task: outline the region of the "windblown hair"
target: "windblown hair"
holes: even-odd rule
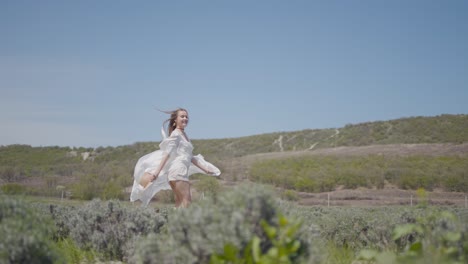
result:
[[[186,109],[182,108],[177,108],[176,110],[170,111],[160,111],[170,115],[170,118],[164,121],[163,125],[164,127],[164,124],[168,123],[168,127],[167,128],[168,134],[166,135],[170,136],[173,131],[176,127],[176,121],[178,114],[181,111],[185,111],[188,115],[188,111]]]

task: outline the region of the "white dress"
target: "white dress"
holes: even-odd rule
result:
[[[176,129],[171,133],[170,137],[166,137],[163,128],[161,131],[163,139],[160,145],[160,149],[150,153],[140,158],[137,163],[134,170],[134,182],[130,198],[131,203],[140,199],[145,207],[155,194],[161,190],[166,190],[171,189],[168,181],[180,180],[185,181],[189,181],[189,176],[195,173],[205,173],[191,162],[193,157],[203,167],[208,169],[213,172],[213,176],[219,176],[221,172],[216,166],[204,160],[203,156],[199,154],[200,155],[192,156],[193,145],[188,141],[180,130]],[[145,188],[139,184],[141,176],[146,172],[154,173],[157,169],[165,153],[169,154],[169,158],[156,180],[152,182]]]

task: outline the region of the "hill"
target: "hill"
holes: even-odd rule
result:
[[[468,115],[441,115],[432,117],[414,117],[347,125],[341,128],[315,129],[287,132],[279,132],[236,138],[193,140],[196,153],[202,153],[206,159],[220,166],[223,172],[222,179],[232,181],[249,179],[299,191],[328,191],[343,185],[346,179],[352,179],[346,188],[369,187],[382,188],[391,178],[398,187],[412,189],[420,187],[431,188],[442,187],[450,191],[468,191],[468,186],[457,184],[466,178],[462,171],[468,171],[463,165],[467,156],[466,145],[468,141]],[[75,148],[51,146],[47,147],[33,147],[25,145],[0,146],[0,184],[13,183],[21,183],[39,187],[29,192],[42,192],[55,190],[57,185],[79,185],[94,186],[89,194],[81,194],[83,198],[90,197],[100,188],[104,188],[101,183],[105,182],[109,193],[116,192],[124,186],[131,185],[133,167],[139,157],[158,148],[158,142],[138,142],[134,144],[116,147],[82,148]],[[453,183],[447,184],[436,180],[432,186],[425,184],[424,178],[433,179],[432,174],[442,175],[437,169],[427,165],[432,163],[442,166],[449,166],[456,175],[450,178]],[[318,156],[333,156],[334,158],[321,160],[322,164],[318,171],[322,171],[322,176],[311,173],[318,168],[312,166],[313,160],[319,160]],[[392,164],[379,162],[375,155],[385,155]],[[402,183],[400,179],[406,175],[410,179],[415,178],[420,180],[410,183]],[[292,184],[285,184],[286,179],[303,182],[301,186]],[[387,178],[381,176],[379,181],[369,171],[379,174],[387,174]],[[419,163],[412,160],[406,156],[420,157]],[[389,177],[399,166],[401,167],[395,177]],[[272,181],[267,174],[272,174],[279,179]],[[334,165],[343,169],[339,172],[333,170]],[[374,168],[387,167],[378,172]],[[433,171],[423,170],[429,166]],[[442,159],[429,157],[434,155]],[[282,169],[276,166],[282,164]],[[329,178],[334,179],[323,182]]]

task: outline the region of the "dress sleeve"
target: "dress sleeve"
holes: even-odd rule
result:
[[[171,133],[170,137],[165,138],[160,144],[160,149],[164,152],[162,153],[167,154],[171,155],[176,151],[180,141],[180,134],[175,130]]]

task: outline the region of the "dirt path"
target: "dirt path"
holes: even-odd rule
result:
[[[275,158],[283,158],[308,155],[336,155],[340,156],[379,155],[395,155],[399,156],[418,155],[443,156],[464,155],[468,155],[468,143],[462,144],[403,144],[381,145],[376,145],[352,147],[346,147],[346,146],[331,148],[317,149],[309,151],[301,151],[279,152],[265,153],[249,155],[240,158],[244,161]]]
[[[397,188],[371,189],[359,188],[355,190],[340,190],[324,193],[299,193],[299,197],[298,204],[311,206],[315,205],[328,206],[373,206],[396,205],[416,205],[425,202],[432,205],[445,205],[465,207],[467,194],[450,192],[437,191],[431,192],[426,192],[427,198],[420,198],[416,191],[396,189]]]

